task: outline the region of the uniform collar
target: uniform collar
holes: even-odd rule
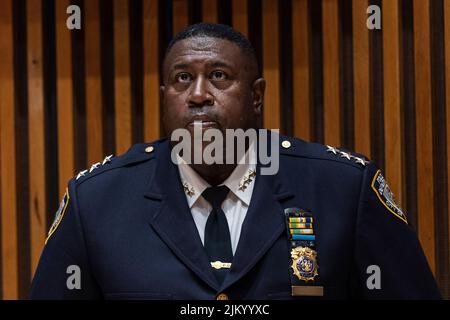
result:
[[[248,206],[249,206],[256,177],[256,153],[253,148],[249,148],[250,156],[250,161],[246,161],[243,163],[239,163],[228,178],[221,184],[227,186],[233,194]],[[207,182],[185,162],[182,158],[177,155],[179,162],[178,167],[183,187],[189,207],[190,209],[194,205],[205,189],[212,186]]]

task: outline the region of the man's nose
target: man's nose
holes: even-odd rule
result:
[[[206,79],[202,76],[198,76],[192,86],[188,99],[189,99],[188,103],[190,107],[201,107],[205,105],[210,106],[214,104],[213,98],[208,89],[208,84]]]

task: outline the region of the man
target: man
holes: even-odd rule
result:
[[[340,299],[344,298],[419,299],[439,299],[440,294],[419,243],[404,214],[393,198],[385,179],[372,162],[335,148],[280,136],[279,143],[271,152],[279,152],[279,170],[274,174],[262,174],[263,164],[250,162],[221,164],[191,163],[192,157],[182,152],[176,154],[175,161],[172,152],[177,144],[166,139],[133,147],[125,154],[116,158],[109,157],[71,180],[46,242],[32,285],[31,297],[37,299],[279,299]],[[258,129],[266,82],[260,77],[254,51],[247,39],[229,27],[213,24],[198,24],[189,27],[174,38],[166,52],[161,93],[164,106],[163,123],[168,135],[182,128],[193,134],[199,129],[202,133],[213,128],[225,134],[226,129]],[[255,156],[255,150],[246,144],[246,152]],[[201,141],[203,151],[210,143]]]

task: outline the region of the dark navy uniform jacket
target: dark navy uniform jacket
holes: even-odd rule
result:
[[[176,166],[171,162],[169,141],[165,140],[133,146],[127,153],[69,182],[65,206],[60,212],[60,218],[45,246],[32,283],[31,299],[214,299],[223,292],[230,299],[304,299],[291,296],[290,267],[292,263],[287,237],[284,209],[289,207],[306,208],[312,212],[315,223],[317,258],[324,295],[321,299],[365,298],[386,299],[433,299],[441,297],[415,232],[407,223],[388,209],[373,187],[378,170],[372,161],[365,165],[329,151],[326,146],[306,142],[288,137],[280,137],[291,142],[290,148],[283,148],[280,143],[280,166],[277,175],[258,175],[231,268],[222,285],[218,284],[201,241],[185,197]],[[368,289],[367,280],[371,274],[366,271],[370,265],[379,265],[381,289]],[[81,288],[69,289],[67,285],[71,265],[77,265],[81,273]],[[152,145],[154,150],[145,149]]]

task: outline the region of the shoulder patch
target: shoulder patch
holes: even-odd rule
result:
[[[45,242],[45,245],[58,227],[63,218],[69,202],[70,197],[69,194],[68,190],[66,187],[66,191],[63,196],[62,200],[58,209],[55,215],[55,217],[46,239]]]
[[[374,191],[381,203],[385,206],[387,210],[406,223],[408,223],[406,216],[399,205],[395,202],[394,196],[389,187],[386,180],[382,174],[381,175],[381,170],[378,170],[375,175],[372,181],[371,186],[372,190]]]
[[[349,152],[345,152],[340,150],[340,149],[327,145],[327,149],[326,152],[334,154],[337,157],[344,158],[350,161],[352,161],[363,166],[364,167],[370,162],[366,160],[362,157],[359,157],[354,155]]]

